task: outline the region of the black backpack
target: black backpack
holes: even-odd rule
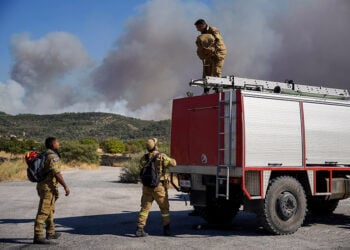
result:
[[[151,187],[156,187],[159,185],[160,179],[160,175],[156,165],[154,164],[156,159],[159,155],[159,153],[155,155],[150,159],[148,154],[146,155],[145,156],[148,161],[145,165],[141,170],[140,175],[141,180],[144,186]]]
[[[32,182],[40,182],[44,180],[48,175],[51,170],[47,171],[44,171],[45,161],[48,155],[53,154],[53,152],[43,152],[45,153],[37,154],[34,158],[27,160],[27,175],[28,179]]]

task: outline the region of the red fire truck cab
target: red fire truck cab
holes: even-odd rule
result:
[[[339,200],[350,197],[350,107],[349,94],[347,90],[311,86],[295,84],[291,81],[286,83],[263,81],[230,76],[221,78],[209,77],[191,82],[192,85],[216,89],[215,93],[198,96],[191,96],[173,100],[171,140],[171,155],[177,160],[178,166],[172,169],[172,175],[177,175],[178,184],[174,183],[178,190],[189,193],[191,203],[196,211],[210,223],[230,223],[242,204],[244,210],[256,213],[263,227],[273,234],[293,234],[303,223],[307,210],[313,213],[323,214],[332,213],[337,207]]]

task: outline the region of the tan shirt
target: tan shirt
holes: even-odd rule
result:
[[[61,161],[59,157],[54,151],[49,149],[47,152],[53,153],[49,155],[48,155],[45,161],[44,166],[44,172],[49,172],[48,176],[42,181],[37,183],[37,189],[45,190],[54,192],[58,192],[58,183],[56,178],[55,175],[61,171]]]
[[[215,54],[218,58],[219,59],[224,59],[226,55],[226,47],[221,34],[219,30],[215,27],[207,25],[207,28],[201,33],[204,34],[210,34],[214,36],[215,40],[215,45],[214,43],[215,50]]]

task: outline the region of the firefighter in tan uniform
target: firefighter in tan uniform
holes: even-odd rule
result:
[[[52,137],[48,137],[45,142],[45,145],[47,149],[47,157],[44,164],[44,172],[45,168],[49,173],[47,177],[42,181],[37,183],[37,190],[40,200],[34,228],[34,244],[49,244],[54,243],[50,240],[57,239],[61,234],[55,232],[54,217],[55,207],[55,203],[58,198],[58,182],[63,186],[65,191],[65,195],[68,196],[70,192],[69,188],[66,184],[60,172],[60,168],[61,164],[58,151],[59,147],[59,142],[56,138]],[[46,226],[46,237],[44,237],[44,223]]]
[[[169,206],[168,195],[169,181],[165,175],[166,170],[168,167],[172,167],[176,166],[176,161],[164,154],[159,152],[157,148],[157,139],[153,138],[148,140],[146,145],[148,153],[143,156],[140,161],[140,169],[144,168],[147,163],[153,159],[154,159],[154,163],[159,172],[160,180],[159,184],[155,187],[150,187],[143,185],[141,201],[141,209],[138,217],[137,226],[136,237],[143,237],[148,235],[144,230],[150,209],[154,200],[156,201],[160,209],[163,227],[163,233],[166,237],[170,235],[170,221]]]
[[[226,55],[226,47],[220,32],[217,28],[208,25],[203,19],[200,19],[195,22],[196,29],[202,34],[197,37],[196,43],[197,47],[197,54],[203,63],[203,73],[202,77],[204,78],[207,76],[221,77],[222,70],[224,62]],[[209,92],[209,89],[205,89],[204,92],[207,93]]]

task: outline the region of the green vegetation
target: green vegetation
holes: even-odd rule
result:
[[[77,167],[87,169],[95,169],[100,165],[123,166],[121,177],[121,181],[128,182],[137,182],[139,178],[139,159],[145,151],[145,146],[146,138],[158,137],[159,141],[159,149],[169,155],[170,120],[160,121],[146,121],[113,114],[101,113],[68,113],[53,115],[38,115],[24,114],[13,116],[0,111],[0,149],[1,153],[6,155],[0,156],[0,180],[21,180],[26,179],[26,163],[21,159],[26,152],[33,151],[41,152],[45,150],[43,143],[46,137],[51,136],[57,137],[61,142],[61,148],[62,160],[66,167]],[[118,153],[123,153],[123,156],[113,155]]]
[[[158,150],[162,153],[164,153],[168,155],[170,154],[170,144],[169,142],[164,140],[165,141],[160,141],[158,144]]]
[[[141,153],[140,153],[136,155],[131,159],[124,164],[124,166],[121,171],[120,178],[120,182],[125,183],[136,183],[139,181],[140,177],[139,178],[140,170],[140,158],[141,158],[143,154]]]
[[[31,139],[22,140],[18,140],[14,138],[8,139],[4,138],[0,138],[0,151],[2,151],[13,154],[22,154],[29,151],[41,151],[43,148],[43,144],[38,143]]]
[[[61,140],[80,140],[86,138],[90,138],[99,141],[106,140],[112,138],[116,138],[123,141],[149,137],[155,137],[168,139],[170,135],[170,120],[158,121],[146,121],[134,118],[125,117],[120,115],[105,113],[69,113],[49,115],[42,115],[22,114],[14,116],[0,112],[0,137],[14,135],[18,137],[31,138],[37,141],[43,142],[47,136],[53,136],[57,137]]]
[[[81,139],[80,142],[81,144],[90,145],[98,145],[98,141],[92,138],[83,138],[85,139]]]
[[[145,147],[145,139],[136,139],[134,140],[130,140],[126,142],[125,143],[125,151],[128,153],[133,154],[138,153],[143,151]]]
[[[76,163],[99,164],[100,162],[100,155],[97,153],[98,145],[97,143],[83,144],[82,142],[76,141],[64,141],[66,142],[62,142],[61,150],[62,154],[62,160],[66,163],[70,164],[71,163]]]
[[[125,151],[125,146],[123,142],[119,140],[115,139],[111,139],[104,141],[101,143],[101,147],[105,153],[110,153],[114,154],[119,153],[124,153]]]

